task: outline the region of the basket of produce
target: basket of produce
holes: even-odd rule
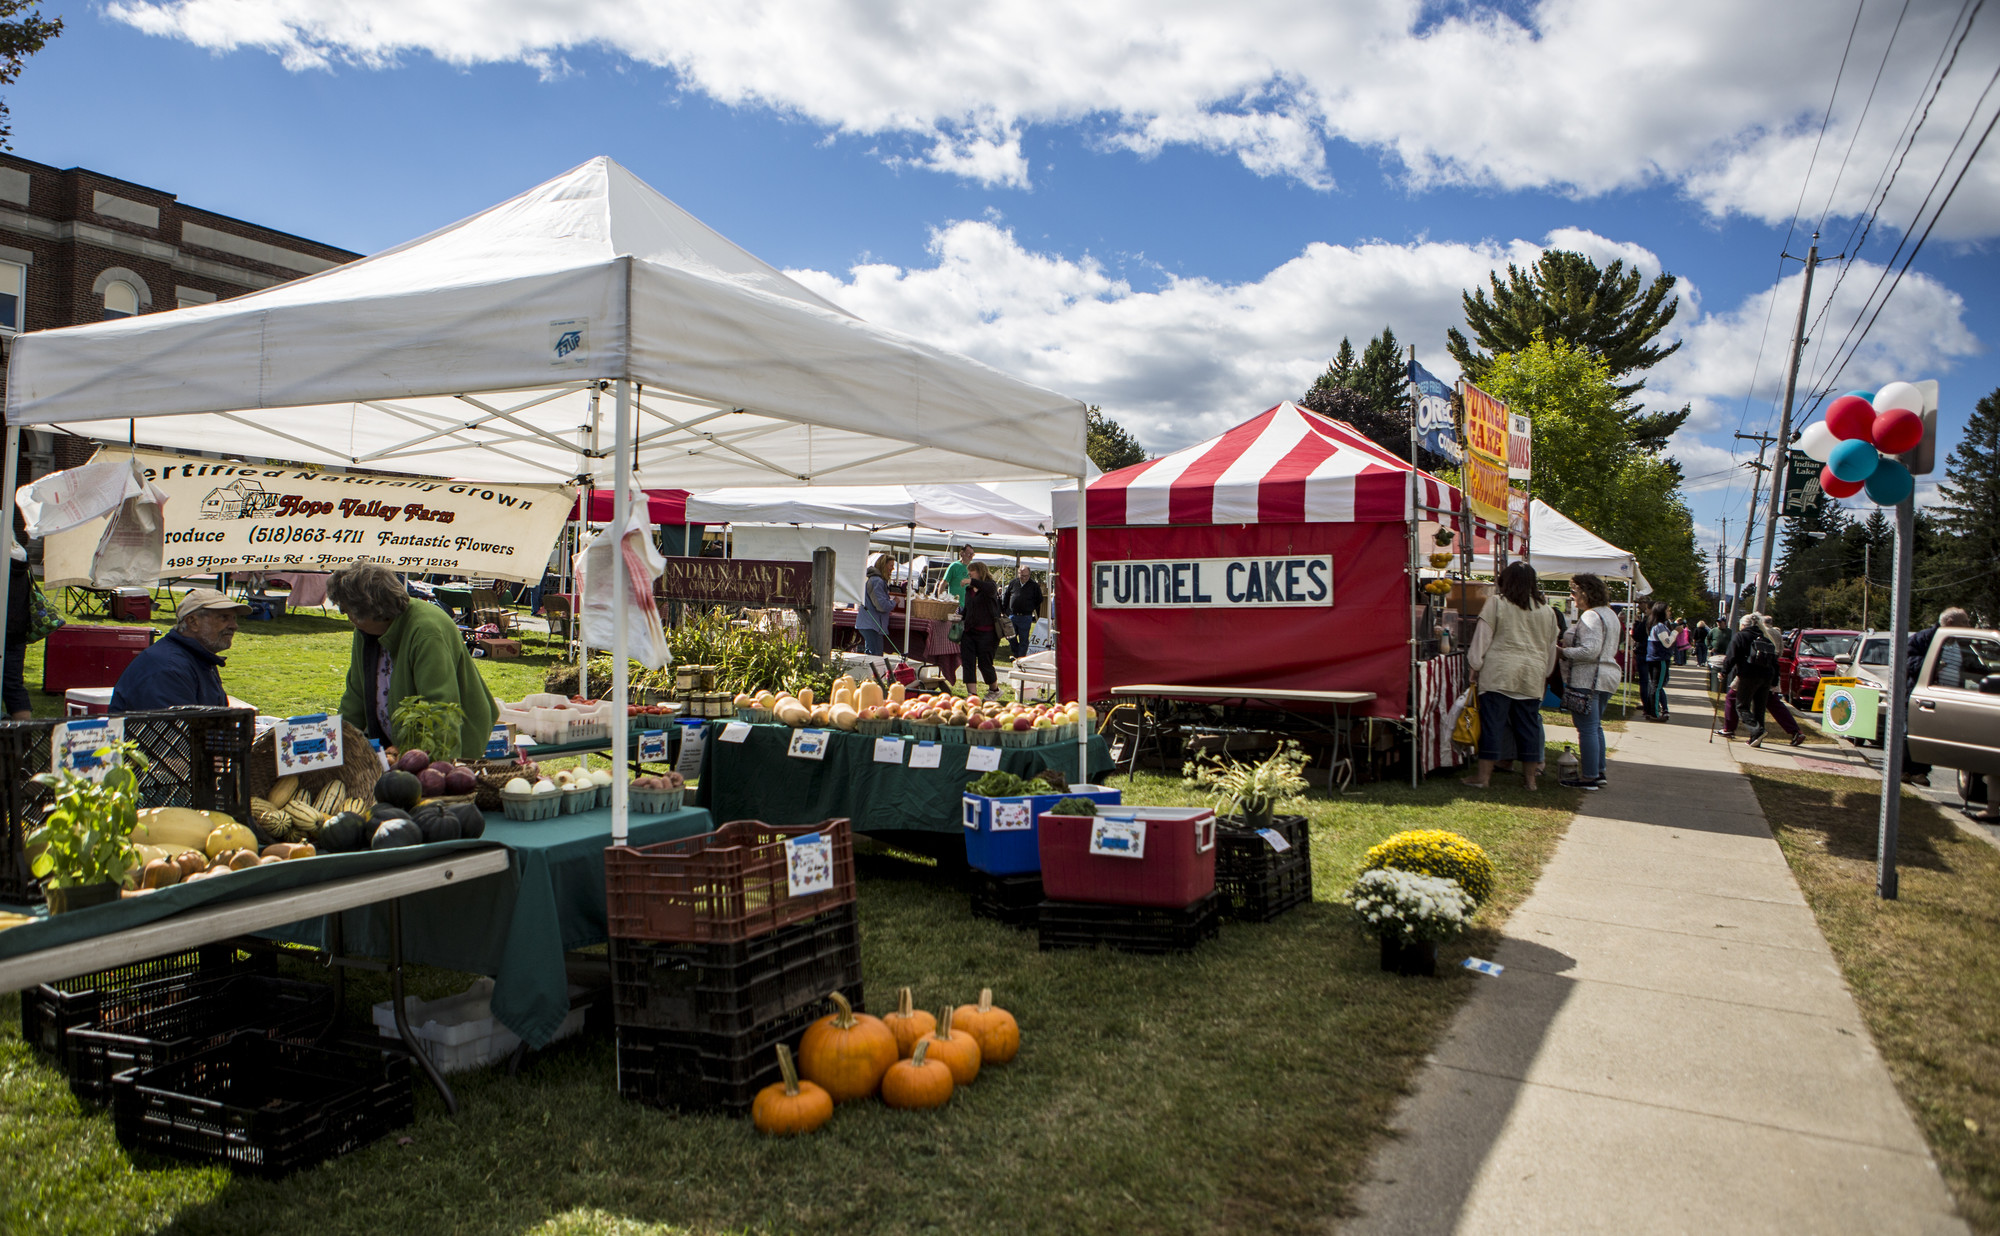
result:
[[[967,745],[967,726],[963,724],[942,724],[937,727],[940,741],[947,745]]]
[[[855,732],[865,737],[880,737],[892,734],[897,723],[897,718],[882,716],[884,717],[866,717],[858,719],[855,723]]]
[[[531,783],[526,777],[516,777],[500,791],[501,809],[508,820],[520,822],[532,822],[552,819],[562,814],[563,798],[560,787],[551,779],[541,779]]]
[[[502,805],[502,790],[515,779],[524,779],[531,785],[540,778],[538,766],[533,761],[487,760],[468,765],[475,777],[474,801],[483,810],[498,810]]]
[[[363,731],[343,721],[342,730],[343,763],[337,768],[316,770],[282,778],[278,774],[275,730],[268,730],[251,742],[247,772],[248,790],[253,801],[252,816],[261,816],[263,808],[285,808],[297,800],[301,807],[316,807],[323,799],[335,807],[355,798],[368,801],[375,781],[383,770],[381,759]],[[329,786],[339,787],[337,796],[328,793]],[[334,813],[329,810],[320,810],[321,817]]]
[[[925,598],[919,597],[910,599],[907,604],[910,615],[914,618],[935,621],[949,620],[958,610],[958,602],[947,598]]]
[[[678,772],[668,772],[663,774],[634,778],[628,785],[628,805],[631,812],[648,815],[665,814],[681,810],[684,804],[685,780]]]

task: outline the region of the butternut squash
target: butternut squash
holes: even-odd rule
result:
[[[859,685],[855,702],[857,708],[865,708],[878,706],[884,703],[884,698],[881,686],[872,680]]]
[[[889,702],[900,704],[905,701],[905,685],[900,681],[891,684],[888,697]]]
[[[854,731],[858,719],[858,712],[852,704],[844,702],[836,702],[829,708],[829,719],[835,727],[845,731]]]
[[[808,724],[810,717],[808,709],[796,699],[788,697],[777,700],[774,709],[775,715],[780,722],[793,727],[802,727]]]
[[[797,698],[800,703],[808,708],[813,707],[814,695],[812,688],[801,688],[797,694]]]
[[[836,706],[843,705],[852,706],[854,702],[852,693],[848,687],[837,684],[832,688],[831,703]]]

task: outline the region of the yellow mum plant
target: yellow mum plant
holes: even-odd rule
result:
[[[1455,880],[1475,903],[1483,903],[1492,891],[1494,876],[1492,863],[1480,846],[1459,834],[1445,830],[1425,829],[1401,832],[1373,847],[1367,853],[1363,870],[1390,868]]]

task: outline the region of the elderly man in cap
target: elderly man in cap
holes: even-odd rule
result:
[[[218,674],[225,661],[219,654],[230,648],[241,615],[248,613],[250,607],[213,589],[194,588],[185,595],[176,608],[176,627],[133,660],[118,679],[109,706],[113,714],[191,705],[226,707],[230,702]]]

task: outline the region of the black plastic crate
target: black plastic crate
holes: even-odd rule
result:
[[[114,1087],[113,1113],[118,1138],[124,1147],[222,1163],[249,1174],[275,1177],[343,1155],[413,1121],[414,1101],[408,1057],[394,1052],[325,1049],[243,1033],[221,1045],[159,1068],[137,1071]]]
[[[1042,951],[1103,946],[1134,953],[1155,954],[1191,952],[1201,941],[1218,937],[1223,900],[1220,894],[1213,893],[1183,908],[1164,908],[1054,901],[1045,901],[1040,906],[1039,947]]]
[[[616,1030],[619,1093],[624,1097],[654,1106],[680,1110],[742,1114],[748,1111],[760,1089],[781,1079],[775,1049],[780,1042],[795,1050],[806,1029],[816,1020],[834,1010],[830,999],[822,999],[743,1034],[715,1035],[620,1025]],[[863,1007],[859,983],[841,992],[858,1012]]]
[[[713,1034],[743,1034],[823,999],[831,991],[858,987],[862,978],[857,909],[852,902],[811,918],[746,940],[696,944],[615,939],[610,947],[615,1016],[618,1025]]]
[[[60,1061],[67,1060],[67,1035],[72,1028],[90,1026],[187,999],[194,981],[238,974],[275,972],[275,957],[267,953],[246,954],[231,944],[216,944],[25,989],[21,994],[22,1036],[26,1042]]]
[[[141,1000],[137,1011],[90,1026],[74,1026],[67,1032],[65,1064],[72,1092],[85,1101],[110,1103],[115,1077],[170,1064],[218,1045],[245,1031],[292,1041],[309,1041],[329,1026],[335,1012],[333,987],[327,984],[254,975],[241,975],[168,986],[173,999]]]
[[[1263,922],[1312,899],[1312,873],[1309,829],[1303,816],[1274,816],[1270,827],[1289,843],[1289,850],[1276,851],[1262,835],[1229,818],[1220,818],[1217,834],[1217,890],[1225,900],[1224,916],[1238,921]]]
[[[139,802],[145,807],[176,806],[223,812],[242,822],[249,823],[248,764],[256,714],[253,710],[191,707],[123,714],[125,740],[138,744],[150,764],[139,783]],[[0,901],[31,904],[43,901],[40,883],[29,870],[23,839],[40,823],[52,801],[52,791],[31,779],[52,767],[51,733],[63,718],[0,723],[0,799],[6,811],[5,834],[0,836]]]
[[[1040,906],[1045,898],[1042,880],[1039,873],[1008,876],[997,876],[974,870],[971,874],[970,908],[974,917],[991,919],[1012,927],[1034,928],[1039,920]]]

